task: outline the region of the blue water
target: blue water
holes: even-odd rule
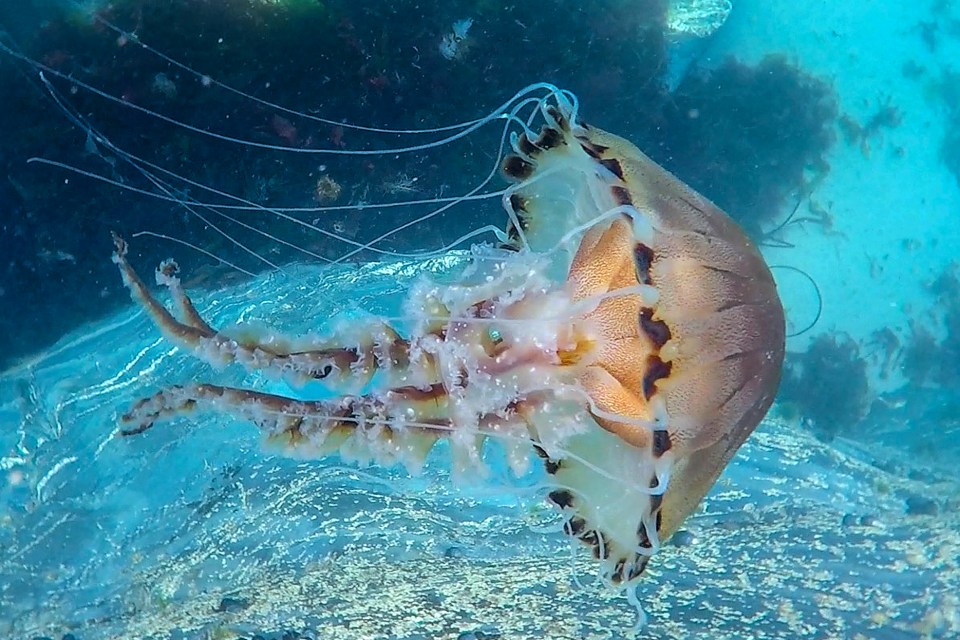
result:
[[[446,446],[437,446],[422,475],[345,465],[335,458],[299,462],[262,451],[254,426],[218,417],[172,420],[135,439],[117,437],[117,418],[134,401],[168,385],[201,381],[312,398],[329,392],[314,386],[295,390],[264,374],[208,367],[165,341],[144,313],[132,305],[109,258],[111,229],[131,239],[131,262],[146,276],[160,260],[175,255],[199,310],[215,327],[253,321],[293,335],[326,333],[338,318],[371,314],[395,319],[417,277],[453,278],[471,241],[495,241],[491,234],[454,242],[473,230],[506,225],[498,196],[466,203],[376,242],[431,209],[429,205],[382,209],[374,204],[463,194],[498,164],[499,124],[430,151],[357,157],[280,152],[211,140],[203,131],[294,149],[382,149],[412,144],[409,137],[343,128],[340,122],[395,129],[434,127],[481,117],[531,81],[552,81],[577,92],[585,119],[624,136],[732,211],[772,262],[795,333],[820,316],[813,328],[788,339],[787,375],[780,399],[685,526],[651,563],[637,593],[650,619],[640,638],[960,638],[960,266],[960,165],[951,142],[959,126],[957,9],[947,2],[909,8],[901,3],[795,3],[740,0],[722,29],[702,40],[662,31],[651,2],[562,3],[562,12],[478,2],[264,4],[227,1],[210,13],[204,3],[170,3],[182,21],[133,0],[114,4],[33,3],[0,7],[4,44],[48,71],[0,53],[1,114],[10,126],[0,141],[0,249],[0,578],[0,638],[101,639],[632,638],[635,612],[623,596],[597,585],[590,555],[567,539],[539,487],[541,468],[514,479],[495,446],[489,451],[490,477],[455,483]],[[257,211],[228,213],[265,234],[184,201],[227,201],[168,175],[158,185],[123,159],[120,149],[196,181],[268,207],[345,207],[294,215],[309,228]],[[238,90],[331,120],[322,124],[209,84],[203,74]],[[474,20],[451,58],[439,47],[465,17]],[[791,66],[768,62],[770,84],[749,74],[770,53],[786,53]],[[133,33],[174,60],[200,68],[196,76],[136,45]],[[198,127],[190,132],[131,108],[132,103]],[[91,175],[33,162],[35,157],[64,163]],[[120,100],[97,98],[88,85]]]

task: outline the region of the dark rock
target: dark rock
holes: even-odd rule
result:
[[[691,532],[687,530],[679,530],[671,537],[670,542],[675,546],[680,547],[691,546],[697,542],[696,536]]]
[[[841,526],[850,527],[855,526],[859,524],[859,517],[853,514],[845,514],[842,519]]]
[[[907,515],[921,515],[932,516],[939,514],[939,504],[934,500],[925,496],[911,495],[905,499],[906,510]]]
[[[230,597],[223,597],[215,611],[220,612],[237,612],[246,609],[250,604],[249,600],[244,598]]]
[[[499,640],[503,637],[500,631],[493,625],[483,625],[478,629],[462,632],[457,638],[457,640]]]

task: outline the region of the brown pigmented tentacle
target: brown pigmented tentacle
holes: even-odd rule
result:
[[[186,293],[178,276],[179,270],[178,264],[172,260],[166,260],[160,264],[156,272],[156,279],[158,284],[166,286],[171,293],[174,301],[186,323],[200,330],[209,337],[218,332],[202,318],[190,298]]]
[[[128,247],[126,241],[117,234],[112,233],[115,249],[112,259],[119,269],[125,286],[129,289],[132,298],[144,308],[166,337],[180,346],[190,349],[197,348],[202,338],[211,337],[206,331],[200,328],[179,322],[150,292],[145,284],[126,259]]]
[[[259,330],[238,328],[235,336],[229,336],[215,329],[202,318],[176,276],[177,266],[171,260],[161,264],[157,272],[158,282],[169,288],[186,321],[178,321],[164,305],[157,300],[127,260],[127,244],[120,236],[113,234],[116,249],[113,258],[133,299],[143,307],[157,326],[168,339],[202,359],[217,366],[239,363],[249,370],[266,370],[285,373],[293,384],[312,379],[351,380],[354,386],[362,387],[383,363],[403,365],[408,359],[407,344],[391,328],[380,322],[364,334],[368,341],[355,347],[289,349],[279,340],[270,340],[268,345]]]
[[[470,472],[485,472],[482,450],[486,437],[501,440],[511,466],[518,472],[526,469],[526,456],[529,451],[530,427],[519,411],[482,416],[473,432],[459,429],[450,421],[449,398],[441,384],[428,388],[404,387],[391,389],[381,394],[346,396],[324,401],[305,401],[274,394],[209,384],[195,384],[169,387],[139,401],[121,417],[121,436],[142,434],[158,423],[182,416],[205,412],[224,415],[254,423],[263,435],[267,446],[295,457],[313,458],[338,453],[345,459],[363,462],[371,460],[384,465],[401,463],[411,472],[419,472],[435,442],[449,438],[454,459],[453,471],[460,476]],[[527,404],[531,411],[536,402]]]
[[[128,436],[142,433],[161,421],[198,412],[213,412],[253,422],[263,434],[267,446],[281,449],[286,454],[298,457],[316,457],[338,452],[345,457],[361,461],[372,459],[381,464],[402,463],[412,470],[420,467],[437,440],[450,433],[449,424],[444,417],[442,390],[395,389],[382,396],[347,396],[327,401],[303,401],[268,393],[209,384],[196,384],[168,388],[140,401],[121,417],[121,435]]]

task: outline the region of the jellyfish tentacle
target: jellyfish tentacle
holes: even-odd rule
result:
[[[153,295],[127,259],[127,242],[113,233],[115,248],[113,260],[118,266],[124,283],[137,303],[145,309],[155,324],[168,339],[207,362],[219,368],[236,362],[251,371],[264,371],[278,373],[295,385],[311,380],[324,380],[330,382],[348,382],[357,389],[366,384],[380,367],[403,369],[409,361],[409,345],[389,325],[380,321],[364,323],[351,329],[349,338],[356,346],[340,346],[348,340],[307,341],[299,345],[265,330],[253,327],[237,327],[231,336],[213,327],[203,319],[177,277],[178,267],[174,261],[163,261],[157,271],[157,282],[169,289],[184,321],[179,320]]]
[[[276,449],[291,457],[318,458],[336,453],[344,460],[362,463],[372,462],[387,466],[400,463],[411,473],[419,473],[435,443],[444,438],[451,444],[452,471],[457,478],[487,474],[487,467],[483,460],[483,446],[488,437],[502,440],[511,468],[518,476],[526,471],[531,437],[526,415],[535,409],[536,401],[520,403],[511,414],[489,414],[478,418],[474,426],[455,424],[450,420],[450,398],[441,384],[427,388],[401,387],[364,395],[346,395],[330,400],[307,401],[264,392],[204,383],[169,387],[138,401],[121,418],[120,436],[137,436],[163,421],[200,412],[221,414],[255,424],[264,437],[266,447]]]
[[[203,319],[190,298],[186,293],[178,276],[179,272],[179,265],[171,259],[161,263],[156,272],[156,282],[168,289],[179,312],[185,323],[198,329],[209,337],[218,332]]]
[[[120,436],[139,435],[161,421],[198,412],[218,413],[254,423],[264,436],[266,445],[296,457],[315,458],[338,452],[345,458],[360,461],[373,460],[381,464],[404,463],[408,468],[421,466],[437,440],[450,433],[449,424],[442,416],[445,404],[442,389],[421,390],[409,388],[393,389],[384,395],[344,396],[332,400],[306,401],[269,393],[210,384],[171,386],[137,402],[121,418]]]
[[[166,307],[157,300],[150,292],[146,285],[127,260],[128,246],[125,240],[113,231],[112,236],[115,248],[112,259],[119,268],[123,282],[130,292],[132,298],[142,306],[165,335],[180,346],[192,347],[199,343],[199,339],[212,337],[216,333],[212,328],[208,332],[205,327],[182,323],[175,318]],[[192,302],[188,305],[193,308]]]

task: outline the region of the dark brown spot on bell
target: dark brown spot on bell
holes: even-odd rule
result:
[[[658,458],[671,449],[672,444],[668,430],[658,429],[653,431],[653,454],[655,458]]]
[[[527,219],[523,211],[517,211],[516,221],[521,225],[519,229],[513,220],[510,220],[506,230],[508,239],[514,244],[511,245],[507,245],[507,248],[519,250],[521,237],[520,235],[520,231],[526,231],[528,227]]]
[[[624,178],[622,166],[618,160],[614,158],[609,158],[607,159],[600,160],[601,164],[618,178],[622,180]]]
[[[541,130],[540,134],[536,141],[537,146],[545,150],[553,148],[565,143],[563,136],[558,130],[552,127],[544,126]]]
[[[651,495],[650,498],[651,507],[650,505],[651,512],[656,511],[661,507],[663,499],[663,495]],[[652,487],[657,486],[657,482],[655,478],[652,483]]]
[[[520,235],[515,225],[512,222],[508,224],[507,233],[507,237],[511,244],[507,243],[501,244],[501,248],[515,250],[519,250]]]
[[[625,187],[619,186],[613,186],[611,189],[612,196],[617,205],[632,205],[632,200],[629,193]]]
[[[599,538],[599,545],[601,548],[601,554],[604,559],[609,558],[611,550],[611,546],[609,542],[609,538],[601,532],[598,532]]]
[[[648,357],[646,365],[646,371],[643,378],[642,387],[644,398],[648,400],[652,397],[656,390],[655,383],[659,380],[669,376],[671,369],[671,363],[665,363],[656,355]]]
[[[595,531],[581,538],[585,542],[591,546],[594,558],[599,560],[608,558],[610,554],[610,546],[607,541],[607,538],[602,534]]]
[[[649,561],[649,556],[640,556],[637,563],[633,565],[627,578],[628,581],[634,579],[638,577],[642,574],[646,567]]]
[[[503,165],[503,172],[507,177],[519,180],[524,180],[530,177],[534,170],[533,165],[516,155],[510,155],[505,158]]]
[[[526,231],[529,227],[528,219],[526,213],[521,211],[522,212],[517,212],[517,217],[521,230]]]
[[[600,153],[595,146],[589,143],[581,141],[581,147],[588,156],[595,160],[600,161],[601,157]]]
[[[612,577],[611,575],[612,581],[616,584],[621,583],[626,577],[624,574],[625,563],[625,559],[622,558],[617,561]]]
[[[639,312],[639,324],[644,333],[657,348],[663,347],[671,337],[671,333],[669,328],[663,320],[653,320],[653,309],[645,308]]]
[[[512,193],[509,199],[509,202],[514,212],[526,212],[527,201],[524,197],[517,193]]]
[[[654,257],[654,253],[651,248],[641,243],[637,243],[634,248],[634,259],[637,278],[640,284],[650,285],[652,282],[650,275],[650,271]]]
[[[561,461],[559,461],[547,458],[544,462],[545,469],[548,474],[553,475],[557,473],[561,466]]]
[[[547,107],[547,111],[548,115],[554,119],[558,124],[559,128],[566,130],[568,127],[568,123],[566,118],[560,111],[556,106],[552,105]]]
[[[564,524],[564,531],[569,535],[575,537],[579,537],[580,533],[585,529],[586,522],[581,517],[573,517]]]
[[[641,522],[639,526],[637,531],[638,541],[638,546],[649,549],[653,546],[650,541],[645,523]]]
[[[548,496],[553,503],[562,508],[570,507],[573,503],[573,496],[568,490],[559,489],[550,492]]]
[[[577,138],[585,152],[592,157],[599,160],[605,152],[609,150],[608,146],[603,145],[592,142],[587,136],[581,135],[577,136]],[[582,123],[580,124],[585,130],[589,130],[588,126]]]
[[[520,152],[528,156],[532,157],[540,153],[542,150],[535,145],[527,136],[526,134],[521,134],[517,139],[517,145]]]

